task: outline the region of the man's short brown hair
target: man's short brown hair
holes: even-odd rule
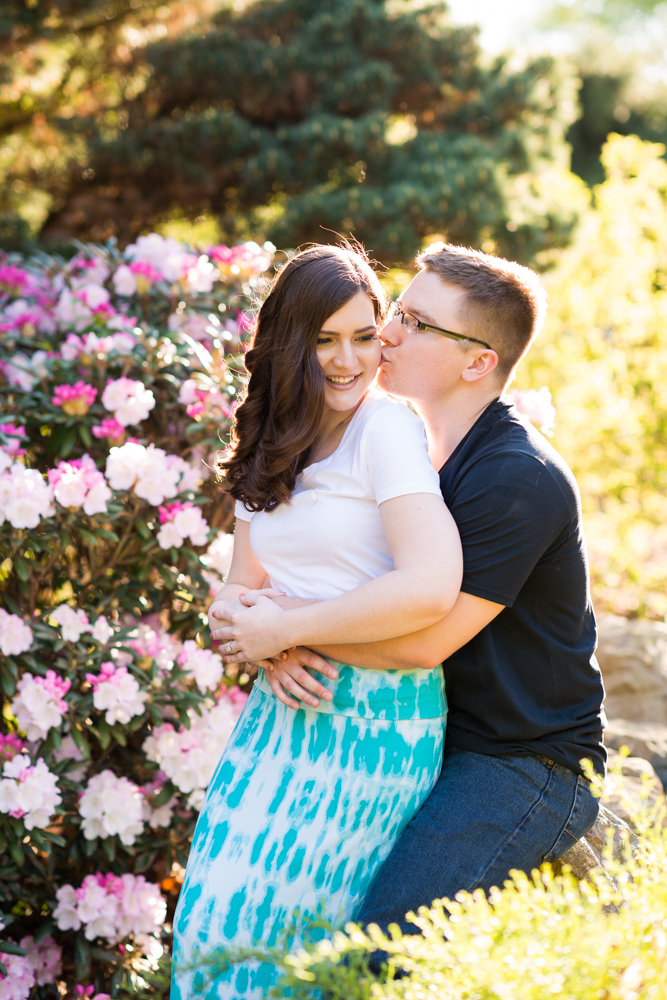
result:
[[[419,267],[437,275],[445,282],[466,290],[466,305],[464,309],[465,333],[488,343],[498,354],[497,378],[505,388],[514,370],[543,324],[546,308],[546,294],[535,272],[520,264],[464,247],[436,242],[418,255],[416,261]],[[464,341],[460,343],[465,350],[475,347],[471,342]]]

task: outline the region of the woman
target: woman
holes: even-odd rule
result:
[[[382,288],[364,256],[348,248],[316,246],[296,256],[282,269],[260,311],[253,346],[245,358],[250,377],[246,399],[237,411],[234,451],[224,464],[228,490],[237,501],[234,555],[227,583],[217,595],[209,612],[266,583],[290,596],[321,599],[297,611],[275,611],[283,624],[295,622],[295,641],[360,641],[403,634],[439,621],[450,609],[459,590],[462,566],[459,535],[441,497],[437,475],[428,460],[423,424],[408,409],[372,389],[382,350],[377,330],[384,317]],[[215,948],[271,947],[290,926],[317,916],[339,926],[352,919],[372,880],[403,828],[427,797],[440,771],[446,707],[441,669],[379,671],[338,664],[338,679],[323,678],[332,693],[316,706],[293,711],[277,700],[261,672],[213,778],[197,825],[175,920],[173,1000],[203,995],[231,1000],[265,997],[275,977],[273,965],[247,960],[211,981],[199,961]]]

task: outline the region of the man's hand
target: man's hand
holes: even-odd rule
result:
[[[333,698],[332,693],[315,679],[304,667],[306,666],[317,671],[334,680],[338,678],[338,671],[328,662],[309,649],[298,646],[284,652],[278,657],[261,661],[258,665],[265,669],[267,679],[276,698],[291,709],[298,709],[303,706],[299,702],[315,708],[319,704],[318,697],[330,702]]]
[[[223,660],[228,663],[239,663],[277,657],[287,645],[280,633],[280,621],[284,614],[281,608],[268,597],[261,595],[252,597],[252,606],[239,608],[235,611],[225,610],[225,616],[231,624],[211,631],[212,638],[222,643]]]

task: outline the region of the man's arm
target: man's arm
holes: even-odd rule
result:
[[[504,606],[464,593],[460,593],[451,612],[438,623],[423,630],[393,639],[374,642],[339,645],[322,645],[313,650],[300,647],[289,651],[286,659],[273,659],[267,671],[267,677],[276,697],[294,710],[300,707],[295,698],[308,705],[317,706],[319,697],[331,701],[331,694],[304,668],[308,667],[333,678],[337,676],[324,657],[362,668],[379,669],[434,668],[473,638],[503,610]],[[289,598],[277,598],[278,602],[294,600]]]

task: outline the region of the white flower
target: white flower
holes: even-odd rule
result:
[[[14,614],[8,614],[4,609],[0,609],[0,649],[5,656],[20,654],[30,649],[33,641],[33,633],[31,628],[18,616]]]
[[[2,954],[2,960],[7,972],[7,976],[0,978],[0,1000],[27,1000],[35,983],[35,973],[28,957],[8,954]]]
[[[181,464],[171,462],[172,457],[162,450],[151,445],[147,448],[138,444],[129,442],[119,447],[111,448],[106,465],[106,476],[112,488],[117,490],[134,488],[136,495],[146,500],[153,506],[159,506],[165,499],[175,497],[179,491],[179,481],[182,476]]]
[[[90,632],[90,627],[88,617],[82,609],[75,609],[67,604],[61,604],[51,612],[50,617],[54,619],[57,623],[61,625],[62,634],[62,638],[66,641],[76,642],[84,632]]]
[[[138,481],[134,488],[135,494],[141,498],[146,500],[153,506],[158,506],[163,503],[165,499],[176,496],[179,491],[178,484],[181,477],[181,470],[167,462],[169,456],[162,450],[150,445],[146,450]]]
[[[99,872],[85,877],[80,888],[76,890],[70,885],[63,885],[55,892],[58,904],[53,913],[60,931],[77,930],[83,925],[86,939],[92,941],[99,937],[106,938],[111,945],[133,934],[137,945],[148,955],[149,942],[145,940],[145,935],[158,935],[166,916],[166,902],[160,893],[159,886],[147,882],[145,878],[128,873],[118,877],[110,873],[105,875]]]
[[[110,661],[103,664],[100,675],[87,674],[86,678],[94,687],[93,703],[97,711],[106,711],[105,718],[107,723],[112,726],[119,722],[126,725],[133,716],[144,714],[147,693],[142,691],[136,679],[130,674],[125,666],[117,667]]]
[[[91,631],[92,637],[102,645],[106,644],[113,634],[113,630],[105,616],[101,615],[97,619],[94,624]]]
[[[133,261],[145,261],[166,275],[167,280],[174,280],[167,266],[167,260],[171,255],[182,256],[184,252],[183,245],[173,238],[163,237],[156,233],[152,233],[146,236],[140,236],[134,244],[128,245],[125,251],[126,258]]]
[[[4,764],[3,776],[0,780],[0,812],[9,813],[13,816],[22,817],[26,829],[43,828],[48,826],[62,797],[57,786],[57,776],[51,773],[41,757],[33,767],[27,754],[18,754]]]
[[[106,463],[106,474],[111,487],[116,490],[130,490],[139,476],[146,450],[144,446],[133,442],[129,442],[119,447],[112,447]]]
[[[233,552],[234,536],[230,533],[220,532],[209,546],[205,554],[205,556],[201,557],[208,569],[213,570],[221,576],[223,580],[227,577],[230,569]]]
[[[87,840],[118,835],[123,845],[130,846],[143,831],[142,808],[142,797],[138,786],[125,777],[118,778],[113,772],[107,769],[92,777],[89,781],[79,803],[79,813],[83,817],[82,830]]]
[[[172,547],[177,548],[181,547],[184,539],[176,527],[174,521],[169,521],[162,525],[156,537],[159,545],[163,550],[167,550]]]
[[[193,640],[186,640],[183,645],[183,649],[178,658],[178,662],[186,673],[193,677],[199,689],[203,692],[215,690],[219,685],[223,675],[224,669],[221,656],[209,649],[200,649]]]
[[[185,507],[176,514],[173,522],[178,532],[184,538],[189,537],[193,544],[200,546],[206,544],[208,537],[208,525],[201,512],[201,508],[194,506],[189,507]]]
[[[0,525],[6,518],[16,529],[31,529],[37,527],[41,518],[51,517],[55,512],[53,505],[53,492],[51,487],[37,470],[27,469],[20,463],[15,463],[0,475]]]
[[[123,264],[118,267],[113,276],[113,283],[117,295],[124,297],[129,297],[135,294],[137,288],[137,284],[135,276],[127,265]]]
[[[62,931],[69,930],[79,930],[81,926],[81,919],[78,913],[78,900],[75,891],[71,885],[66,884],[57,889],[56,893],[57,905],[53,912],[53,916],[57,923],[58,928]]]
[[[114,414],[115,419],[124,427],[133,424],[137,424],[146,419],[155,405],[155,398],[152,391],[148,389],[139,381],[122,377],[116,380],[111,380],[106,384],[102,397],[102,402],[105,408]]]
[[[25,355],[21,353],[16,353],[8,361],[3,361],[1,365],[2,371],[10,385],[27,392],[31,390],[38,380],[36,373],[32,370],[31,360]]]
[[[92,310],[78,295],[74,295],[69,288],[63,288],[53,314],[61,329],[73,329],[80,331],[90,325],[93,315]]]
[[[62,679],[52,670],[48,670],[46,677],[34,676],[29,672],[24,673],[17,685],[17,693],[11,703],[12,710],[18,721],[20,729],[26,732],[28,740],[34,741],[46,738],[49,729],[59,727],[67,707],[64,697],[71,685],[71,681]]]
[[[210,708],[204,708],[201,717],[192,708],[188,712],[191,722],[190,729],[175,731],[170,722],[157,727],[144,742],[143,748],[149,760],[157,762],[162,770],[182,793],[198,792],[188,801],[192,808],[200,808],[204,792],[213,774],[218,761],[240,714],[245,697],[241,695],[236,701],[226,695]]]
[[[188,269],[187,274],[187,279],[190,291],[194,293],[201,292],[210,292],[216,279],[219,277],[219,273],[214,264],[211,263],[207,255],[200,255],[196,264]]]
[[[20,945],[27,953],[27,958],[35,974],[36,985],[46,985],[52,983],[62,975],[62,948],[48,934],[37,943],[32,936],[27,936],[20,940]]]

